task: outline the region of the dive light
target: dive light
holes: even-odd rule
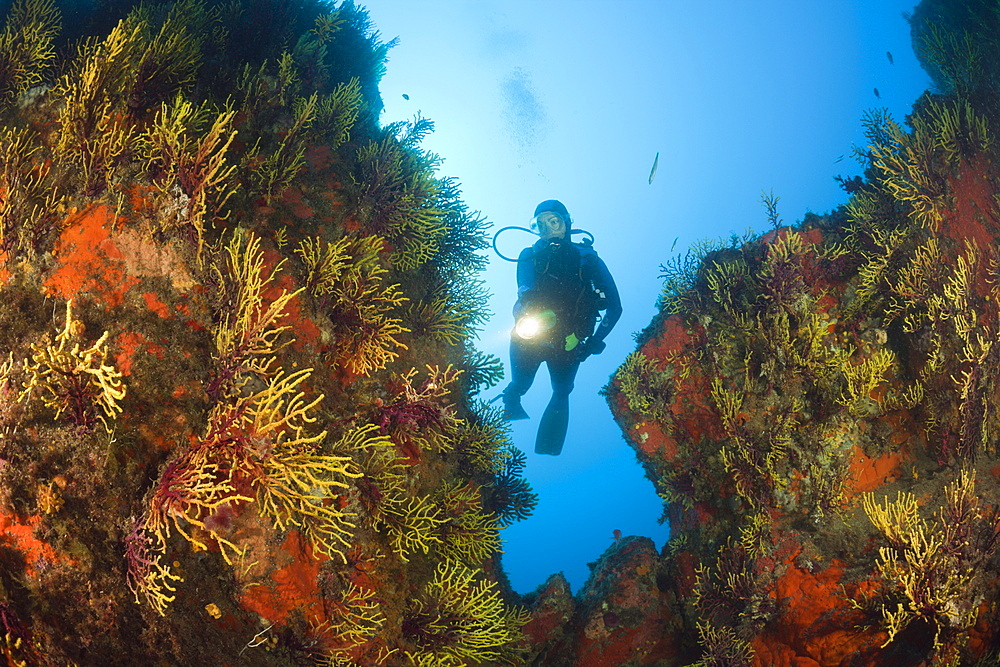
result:
[[[555,326],[556,321],[556,317],[554,312],[550,310],[545,310],[540,312],[528,314],[518,319],[515,325],[515,332],[517,336],[525,340],[535,340],[543,335]]]

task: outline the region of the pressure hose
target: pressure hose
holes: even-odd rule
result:
[[[500,258],[510,262],[518,262],[517,258],[507,257],[500,252],[497,246],[497,240],[500,234],[508,230],[518,230],[526,232],[535,236],[535,232],[527,228],[519,226],[507,226],[498,230],[494,235],[492,241],[492,246],[495,252]],[[577,234],[584,234],[588,237],[581,242],[586,246],[592,246],[595,240],[593,234],[586,230],[580,229],[570,229],[570,235]]]

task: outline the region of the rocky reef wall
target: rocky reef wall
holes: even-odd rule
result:
[[[355,4],[264,0],[58,5],[51,0],[15,0],[0,34],[0,658],[10,665],[443,665],[524,663],[528,614],[508,590],[498,566],[499,528],[529,515],[537,499],[521,475],[525,456],[511,444],[500,416],[474,398],[503,375],[500,360],[474,350],[469,337],[484,320],[485,219],[464,206],[457,182],[437,175],[437,158],[419,148],[433,124],[421,118],[380,127],[378,85],[389,47]]]
[[[589,638],[597,623],[583,608],[603,610],[603,636],[625,639],[625,630],[609,623],[634,613],[627,630],[657,627],[670,642],[633,642],[625,660],[608,665],[994,665],[1000,654],[1000,619],[997,615],[1000,524],[1000,347],[1000,194],[998,85],[993,73],[998,51],[996,3],[927,2],[912,17],[914,45],[938,86],[920,98],[904,121],[875,109],[864,118],[867,145],[857,150],[865,176],[841,180],[850,200],[838,210],[760,235],[705,242],[665,264],[661,310],[607,387],[608,400],[624,433],[668,507],[673,538],[653,560],[622,553],[622,544],[595,566],[595,580],[610,566],[622,572],[614,591],[580,603],[571,617]],[[635,605],[620,593],[645,581],[656,604]]]

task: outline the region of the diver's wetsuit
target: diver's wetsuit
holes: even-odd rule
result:
[[[581,361],[593,350],[602,350],[604,339],[616,324],[622,313],[620,297],[614,281],[605,264],[590,245],[575,244],[580,253],[580,276],[604,294],[606,311],[595,331],[574,331],[572,326],[566,326],[565,320],[574,319],[567,314],[569,306],[561,308],[557,303],[552,308],[557,314],[557,325],[548,336],[536,341],[523,340],[515,332],[511,338],[511,381],[502,393],[508,418],[515,419],[527,417],[520,405],[520,397],[528,391],[542,362],[547,362],[553,394],[540,421],[535,449],[536,453],[558,455],[561,451],[568,424],[568,398],[574,387],[574,380]],[[518,299],[513,310],[516,321],[546,298],[544,281],[540,280],[536,268],[536,259],[550,244],[569,242],[541,239],[521,252],[517,265]],[[570,334],[586,341],[567,352],[566,337]]]

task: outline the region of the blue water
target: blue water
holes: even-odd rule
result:
[[[422,145],[445,158],[440,173],[460,179],[467,204],[499,226],[526,225],[537,202],[554,197],[565,202],[577,225],[595,233],[597,249],[616,277],[625,311],[602,356],[588,360],[578,375],[567,444],[561,457],[541,457],[530,453],[538,420],[549,394],[544,368],[523,404],[536,419],[514,425],[513,438],[529,455],[526,474],[541,498],[534,516],[504,531],[504,566],[516,591],[530,592],[554,572],[564,571],[575,592],[585,583],[592,562],[613,542],[613,530],[652,537],[659,548],[668,538],[668,527],[657,523],[663,507],[597,392],[634,346],[632,335],[650,323],[659,289],[658,266],[675,253],[683,253],[692,241],[768,227],[760,193],[774,190],[782,219],[794,223],[808,211],[825,212],[847,200],[833,177],[860,174],[850,149],[864,140],[860,119],[867,108],[886,107],[900,121],[929,82],[914,58],[903,13],[916,3],[905,0],[800,0],[722,1],[626,0],[613,6],[594,0],[372,0],[366,5],[385,42],[398,36],[382,85],[385,122],[411,118],[417,111],[436,122],[436,131]],[[495,316],[482,333],[481,348],[505,359],[515,291],[514,265],[495,258],[486,275]],[[532,238],[503,237],[505,254],[516,255]],[[653,184],[647,181],[655,154],[661,155]]]

